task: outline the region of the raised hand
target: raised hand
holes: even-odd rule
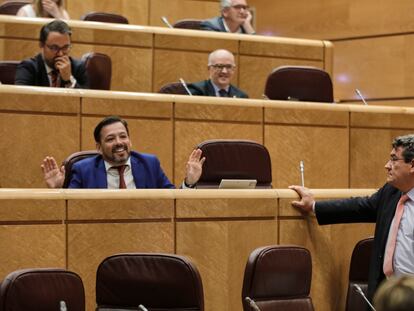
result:
[[[206,161],[205,157],[201,157],[202,153],[201,149],[196,149],[194,150],[193,150],[189,157],[188,161],[186,165],[186,172],[185,183],[188,185],[192,185],[196,184],[201,176],[203,163]]]
[[[43,159],[41,166],[46,184],[47,184],[48,188],[60,188],[63,186],[65,175],[65,171],[64,166],[63,166],[59,168],[55,159],[51,157],[48,156]]]

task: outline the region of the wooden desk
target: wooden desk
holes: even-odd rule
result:
[[[188,256],[198,267],[203,281],[206,310],[216,310],[219,304],[221,310],[241,310],[241,290],[245,264],[251,251],[260,246],[275,244],[298,244],[309,248],[312,254],[313,265],[312,296],[316,310],[338,310],[344,305],[350,255],[357,241],[373,234],[373,225],[340,225],[319,227],[313,217],[304,217],[290,206],[290,201],[298,197],[293,191],[284,189],[262,190],[60,190],[34,189],[0,189],[0,251],[3,255],[0,260],[0,280],[15,269],[34,267],[63,267],[76,272],[81,276],[85,285],[88,310],[93,310],[95,305],[94,293],[96,267],[106,257],[117,252],[167,252]],[[336,198],[371,194],[373,190],[335,190],[315,190],[317,198]]]

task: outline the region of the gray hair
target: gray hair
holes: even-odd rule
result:
[[[232,0],[220,0],[220,9],[223,10],[224,8],[231,7],[232,5]]]
[[[414,158],[414,134],[410,134],[408,135],[400,136],[395,138],[392,143],[392,147],[395,149],[399,148],[397,147],[402,147],[403,149],[402,156],[404,157],[404,161],[407,163],[411,162]]]
[[[227,53],[234,58],[234,56],[230,51],[223,49],[220,49],[216,50],[210,53],[208,57],[208,66],[214,65],[213,64],[213,60],[216,55],[217,57],[217,54]]]

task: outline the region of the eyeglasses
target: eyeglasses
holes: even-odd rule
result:
[[[405,159],[403,158],[399,158],[391,156],[389,160],[389,162],[394,163],[398,161],[405,161]]]
[[[60,47],[56,45],[50,45],[46,44],[46,45],[52,52],[57,53],[60,51],[61,51],[66,54],[67,53],[68,53],[72,46],[69,44],[62,47]]]
[[[214,68],[214,70],[219,71],[223,71],[225,69],[228,71],[232,71],[234,70],[236,66],[231,64],[213,64],[215,65],[211,65],[209,66]]]
[[[249,8],[249,6],[247,5],[232,5],[231,7],[237,10],[243,10],[241,9],[245,10],[248,10]]]

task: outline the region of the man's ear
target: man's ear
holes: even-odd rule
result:
[[[96,143],[96,149],[100,154],[101,152],[101,144],[100,143]]]
[[[223,8],[221,12],[222,17],[227,17],[228,15],[229,8],[227,7],[225,8]]]

